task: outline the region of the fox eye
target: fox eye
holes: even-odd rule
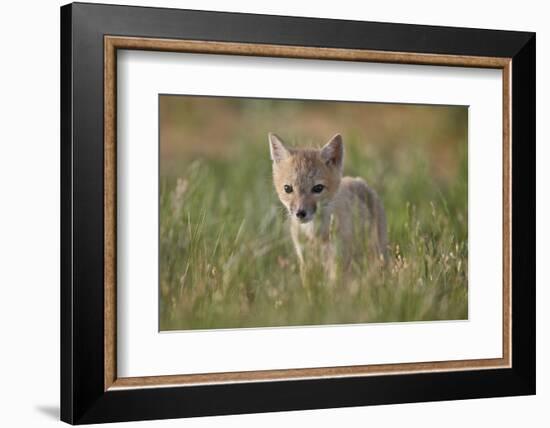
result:
[[[320,193],[324,190],[325,186],[321,184],[316,184],[318,185],[313,186],[312,191],[314,193]]]
[[[293,190],[292,186],[288,185],[284,185],[284,191],[287,193],[292,193],[293,191]]]

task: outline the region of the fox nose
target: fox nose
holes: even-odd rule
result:
[[[302,209],[301,209],[296,212],[296,216],[300,219],[302,219],[306,217],[306,211]]]

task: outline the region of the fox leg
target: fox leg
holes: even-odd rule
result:
[[[387,253],[388,247],[387,225],[386,214],[382,202],[374,190],[368,188],[368,197],[367,201],[369,214],[369,245],[376,255],[376,258],[383,262],[386,262],[388,257]]]
[[[291,223],[290,232],[293,243],[294,248],[299,261],[300,269],[303,270],[304,266],[304,260],[302,247],[299,238],[299,231],[297,226],[293,222]]]
[[[340,256],[340,262],[342,269],[342,273],[348,273],[351,267],[355,246],[355,241],[357,240],[356,233],[357,231],[354,227],[353,217],[350,221],[343,221],[338,224],[338,228],[337,239],[333,239],[332,245],[333,247],[333,251],[334,265],[337,261],[336,258]]]
[[[337,252],[334,243],[330,242],[325,242],[322,248],[322,257],[324,264],[329,283],[333,283],[337,278],[338,267],[337,260]]]
[[[300,233],[299,228],[293,221],[290,228],[291,236],[294,248],[298,259],[300,276],[302,287],[306,290],[309,300],[311,296],[308,290],[307,273],[307,269],[304,258],[302,244],[301,244],[299,235]]]

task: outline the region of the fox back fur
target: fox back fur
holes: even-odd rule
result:
[[[336,246],[341,249],[341,255],[344,266],[348,267],[354,254],[367,250],[375,254],[376,258],[382,260],[386,258],[387,244],[386,215],[381,201],[376,192],[362,178],[342,177],[344,150],[342,138],[338,133],[321,149],[300,149],[287,147],[277,135],[270,133],[269,138],[270,151],[273,168],[273,181],[278,197],[287,210],[290,218],[290,232],[301,268],[304,264],[304,248],[310,243],[321,250],[322,263],[326,265],[333,275],[336,253]],[[368,239],[368,247],[364,245]]]

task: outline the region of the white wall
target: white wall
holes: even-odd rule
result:
[[[41,427],[58,423],[59,369],[59,48],[59,0],[32,1],[4,2],[0,10],[0,27],[2,44],[0,74],[0,321],[2,336],[0,343],[0,370],[1,418],[3,426]],[[548,426],[550,419],[546,406],[550,405],[549,333],[550,318],[542,303],[549,299],[550,273],[547,260],[550,255],[545,239],[550,239],[548,223],[541,220],[550,217],[549,191],[544,185],[550,182],[550,158],[548,117],[549,75],[550,30],[544,2],[531,0],[487,2],[464,0],[458,2],[422,1],[361,2],[356,0],[341,0],[337,2],[299,2],[295,0],[264,2],[240,0],[148,1],[125,1],[129,4],[349,19],[537,31],[537,123],[537,150],[538,202],[537,206],[538,322],[538,395],[534,397],[507,398],[283,413],[150,422],[147,426],[225,427],[288,426],[358,426],[457,427],[490,425],[503,427],[528,426]]]

